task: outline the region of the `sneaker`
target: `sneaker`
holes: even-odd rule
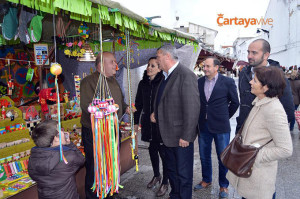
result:
[[[195,186],[194,187],[194,191],[195,191],[209,187],[211,184],[211,182],[207,183],[205,181],[201,181],[200,183]]]
[[[221,187],[220,189],[220,193],[219,194],[220,198],[224,199],[228,198],[228,189],[224,187]]]

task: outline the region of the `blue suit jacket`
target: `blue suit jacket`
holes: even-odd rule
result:
[[[231,131],[229,119],[234,115],[239,106],[239,101],[237,92],[237,88],[233,79],[224,76],[219,73],[217,81],[214,87],[209,100],[207,102],[204,90],[205,77],[198,79],[198,90],[199,88],[201,107],[200,112],[199,123],[200,131],[204,130],[204,125],[207,121],[208,130],[212,133],[225,133]],[[205,118],[207,114],[207,119]]]

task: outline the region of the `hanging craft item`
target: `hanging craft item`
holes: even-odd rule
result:
[[[89,113],[90,113],[93,136],[93,143],[94,165],[94,182],[91,188],[96,193],[98,198],[105,198],[109,193],[111,196],[119,191],[120,176],[119,141],[119,131],[117,111],[118,111],[118,105],[114,103],[106,78],[106,77],[101,74],[100,73],[94,96],[91,103],[88,108]],[[102,36],[101,19],[100,22],[100,41],[102,41]],[[100,45],[100,52],[102,52],[102,45]],[[100,63],[103,63],[102,55],[101,57]],[[102,69],[103,71],[103,65],[101,65]]]
[[[21,99],[23,95],[23,86],[22,86],[17,83],[16,83],[14,87],[13,93],[11,97],[12,98],[14,102],[20,102]]]
[[[34,73],[34,69],[31,68],[30,62],[29,61],[29,66],[26,77],[26,81],[31,82],[33,78]]]
[[[11,75],[9,75],[9,80],[7,84],[8,84],[8,93],[7,94],[11,96],[12,94],[12,92],[14,88],[14,81],[15,80],[11,79]]]
[[[82,38],[87,39],[89,36],[90,32],[89,28],[85,22],[81,23],[81,24],[78,29],[78,33]]]
[[[33,82],[29,82],[25,83],[25,84],[23,88],[23,95],[26,97],[31,97],[33,96],[35,92],[34,93],[34,88],[35,86]]]
[[[5,15],[3,19],[3,23],[1,24],[3,37],[7,40],[12,40],[15,36],[17,32],[18,26],[18,16],[17,18],[18,9],[16,8],[10,7],[7,14]]]
[[[66,31],[68,28],[71,22],[71,20],[68,22],[66,26],[65,25],[63,21],[63,19],[60,13],[58,16],[58,18],[56,24],[56,34],[58,37],[59,38],[63,41],[65,40],[66,35]]]
[[[22,85],[26,83],[26,81],[27,69],[25,68],[19,68],[16,73],[15,76],[15,78],[17,82],[18,83]]]
[[[22,7],[19,18],[19,27],[18,32],[19,30],[19,35],[20,41],[26,43],[24,44],[29,44],[30,42],[30,38],[29,33],[27,28],[27,24],[31,21],[35,14],[25,11],[22,5]]]
[[[100,74],[96,91],[95,96],[92,101],[87,110],[91,113],[91,117],[93,136],[93,143],[95,170],[94,184],[93,185],[92,190],[97,193],[97,197],[104,198],[110,193],[111,195],[116,192],[118,192],[120,179],[119,148],[119,131],[117,111],[118,111],[118,105],[115,104],[110,92],[106,79],[102,74]]]
[[[128,90],[128,94],[129,102],[131,110],[135,109],[134,108],[134,106],[132,98],[131,82],[130,63],[131,48],[130,41],[130,40],[129,29],[125,30],[126,41],[126,45],[127,49],[126,48],[127,62],[127,74]],[[136,171],[138,171],[138,155],[136,152],[136,142],[135,137],[136,139],[136,133],[134,130],[134,119],[132,111],[130,115],[131,134],[132,144],[131,142],[132,156],[132,160],[135,160],[136,164]]]
[[[66,44],[66,49],[64,50],[64,54],[69,57],[76,58],[76,59],[80,57],[83,57],[83,54],[87,51],[83,48],[83,44],[85,44],[85,41],[84,40],[80,40],[70,41],[70,38],[69,40]]]
[[[7,74],[7,70],[1,71],[2,72],[2,76],[1,74],[0,79],[4,79],[5,81],[3,82],[8,82],[9,81],[8,77],[9,79],[9,75]]]
[[[46,76],[46,80],[48,87],[49,88],[53,88],[55,85],[55,76],[50,73],[49,72]]]
[[[6,95],[7,93],[7,85],[2,82],[0,82],[0,97],[2,95]]]
[[[79,76],[80,75],[74,75],[75,89],[75,95],[77,99],[80,99],[80,80],[81,80]]]
[[[119,45],[124,46],[126,45],[126,40],[124,38],[124,34],[122,38],[122,36],[123,35],[119,36],[117,40]]]
[[[42,19],[45,17],[41,16],[37,15],[38,16],[34,16],[31,21],[28,31],[30,34],[31,42],[36,42],[40,41],[42,33]]]
[[[50,70],[51,74],[55,76],[55,83],[57,98],[57,108],[58,126],[59,137],[60,155],[60,159],[62,162],[63,160],[65,164],[69,164],[68,163],[63,153],[62,140],[61,124],[60,113],[60,98],[58,84],[58,75],[60,75],[62,71],[61,65],[57,63],[52,63],[51,66]]]
[[[25,52],[23,51],[19,51],[16,55],[16,59],[18,60],[18,64],[21,66],[26,66],[30,63],[26,60],[31,60],[30,59],[29,55]],[[25,60],[26,61],[19,61],[21,60]]]
[[[8,63],[9,77],[9,81],[7,83],[8,87],[8,91],[7,94],[11,96],[12,95],[12,91],[14,88],[14,81],[11,76],[11,71],[10,67],[11,69],[10,63],[10,59],[8,59]]]

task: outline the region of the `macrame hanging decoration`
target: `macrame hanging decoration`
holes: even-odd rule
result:
[[[119,106],[115,103],[113,99],[105,76],[100,73],[92,103],[89,105],[88,109],[91,119],[91,123],[93,135],[94,173],[94,182],[92,188],[99,198],[104,198],[108,195],[112,195],[119,192],[120,175],[119,141],[119,125],[117,113]],[[101,18],[100,23],[99,33],[101,59],[100,61],[101,65],[101,71],[104,71],[103,62],[103,58],[102,54],[103,50],[102,45],[102,33]]]
[[[128,91],[129,103],[131,106],[131,110],[133,110],[134,105],[133,102],[132,98],[131,81],[130,64],[131,60],[130,55],[131,53],[130,38],[129,30],[127,29],[125,30],[126,42],[126,47],[127,54],[126,52],[127,58],[127,73]],[[136,141],[135,136],[136,138],[136,134],[134,131],[134,120],[133,113],[131,112],[130,116],[131,134],[132,144],[131,142],[132,160],[135,160],[136,164],[136,171],[138,171],[138,156],[136,146]]]

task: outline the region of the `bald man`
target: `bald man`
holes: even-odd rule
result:
[[[263,39],[257,39],[250,44],[248,48],[248,59],[249,65],[243,68],[239,76],[239,83],[238,87],[240,95],[240,110],[238,118],[237,116],[237,121],[236,134],[246,119],[253,106],[252,103],[256,96],[251,93],[251,87],[250,82],[254,76],[254,68],[258,67],[262,67],[275,66],[280,67],[279,62],[269,59],[271,49],[269,42]],[[294,113],[294,107],[292,94],[289,82],[286,78],[286,87],[284,91],[283,95],[280,100],[286,112],[289,123],[295,118]]]
[[[96,59],[95,68],[96,66],[96,71],[82,80],[80,86],[80,104],[82,111],[81,123],[82,125],[82,138],[85,152],[86,156],[86,164],[85,162],[86,169],[85,188],[86,198],[89,199],[93,198],[97,198],[96,194],[92,192],[91,187],[93,186],[94,178],[94,172],[93,149],[93,141],[91,125],[90,114],[88,111],[88,106],[92,101],[96,88],[98,80],[100,73],[106,76],[107,82],[111,92],[113,98],[115,103],[119,105],[118,116],[120,120],[125,111],[128,113],[130,112],[127,104],[125,104],[123,95],[120,87],[115,77],[117,64],[116,59],[112,53],[108,52],[103,52],[103,72],[101,69],[101,55],[99,54]]]

